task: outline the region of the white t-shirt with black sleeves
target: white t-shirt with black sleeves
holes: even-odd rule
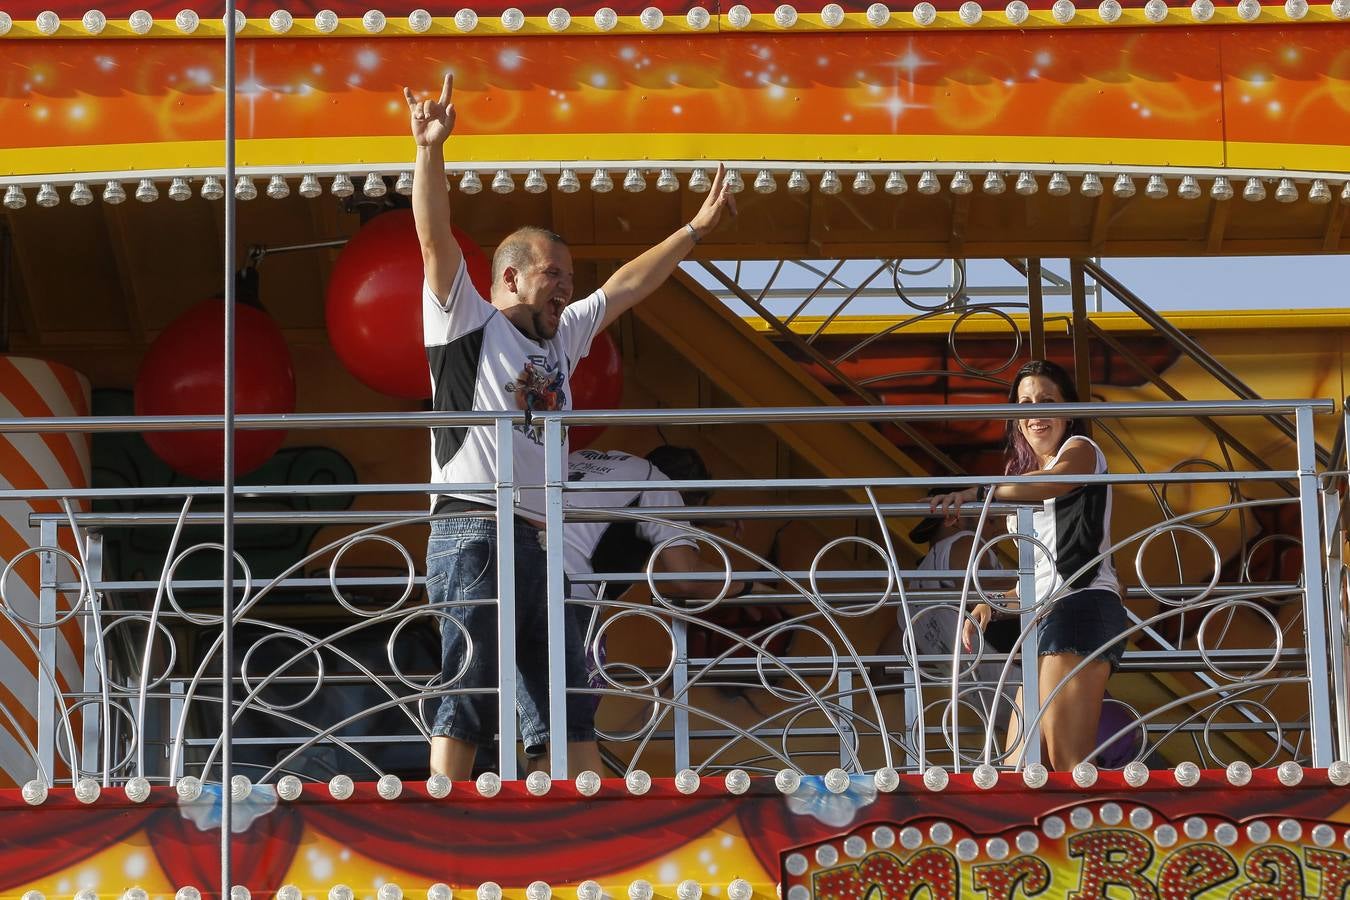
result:
[[[568,461],[568,483],[652,481],[653,488],[638,491],[622,490],[568,491],[567,504],[568,508],[677,507],[684,504],[679,492],[661,488],[661,483],[668,482],[667,476],[647,460],[622,451],[604,451],[585,449],[572,453]],[[636,536],[654,547],[670,539],[669,545],[697,545],[687,531],[672,523],[641,520],[632,523],[621,521],[567,522],[564,529],[564,567],[569,576],[592,574],[595,570],[591,560],[608,529],[635,524]],[[595,599],[595,585],[572,582],[572,597]],[[626,584],[617,591],[608,591],[610,598],[623,591]],[[634,560],[633,565],[642,565],[646,560]]]
[[[434,410],[445,412],[520,410],[539,412],[572,409],[569,377],[587,352],[605,316],[606,300],[602,289],[569,304],[563,311],[556,336],[540,342],[522,333],[511,321],[477,292],[461,259],[448,296],[442,301],[424,280],[422,310],[425,349],[430,371]],[[496,477],[496,440],[493,426],[444,426],[431,428],[431,481],[447,483],[493,482]],[[516,424],[513,452],[514,483],[542,485],[544,481],[543,425],[538,422]],[[542,522],[544,518],[544,495],[541,487],[519,491],[518,514]],[[451,494],[456,498],[482,503],[482,496]],[[433,510],[439,498],[432,496]]]

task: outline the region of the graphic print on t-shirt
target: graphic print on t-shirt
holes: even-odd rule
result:
[[[543,355],[533,355],[528,358],[522,371],[504,385],[505,392],[515,398],[517,408],[530,413],[565,409],[566,404],[565,377],[560,368]],[[538,445],[543,443],[543,425],[528,421],[517,425],[515,429]]]

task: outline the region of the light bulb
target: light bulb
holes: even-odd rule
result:
[[[496,773],[488,772],[484,772],[478,776],[475,783],[476,789],[481,796],[489,798],[494,797],[501,791],[501,779]]]
[[[124,202],[127,198],[125,191],[120,182],[113,180],[109,180],[105,185],[102,196],[103,202],[110,205],[116,205]]]
[[[1260,179],[1255,177],[1249,177],[1245,185],[1243,191],[1243,199],[1252,202],[1258,202],[1266,199],[1266,190],[1264,185]]]
[[[81,777],[75,785],[74,791],[75,797],[80,803],[87,804],[91,804],[97,801],[101,793],[101,785],[95,780],[88,777]]]
[[[596,193],[610,193],[613,189],[613,182],[607,171],[603,169],[598,169],[593,174],[590,181],[589,186],[592,191]]]
[[[742,175],[738,169],[726,169],[725,179],[724,183],[726,191],[734,194],[743,192],[745,187]]]
[[[602,7],[596,11],[593,18],[596,26],[600,31],[605,32],[611,31],[617,24],[618,19],[617,15],[613,9],[608,7]]]
[[[1038,189],[1038,185],[1035,177],[1031,172],[1024,171],[1019,173],[1014,189],[1017,194],[1024,196],[1034,195]]]
[[[999,777],[998,770],[993,766],[989,764],[981,764],[976,767],[972,773],[972,781],[978,788],[986,790],[990,789],[996,785]]]
[[[128,799],[134,803],[141,803],[149,798],[151,791],[150,785],[147,779],[142,776],[135,776],[127,781],[124,787],[124,791]]]
[[[70,190],[69,197],[70,202],[76,206],[86,206],[93,202],[93,195],[89,185],[85,182],[81,181],[73,184]]]
[[[60,17],[53,11],[47,10],[39,13],[35,20],[36,27],[41,34],[49,36],[56,33],[59,29],[61,24]]]
[[[1100,19],[1107,24],[1112,24],[1119,20],[1122,14],[1122,8],[1118,0],[1102,0],[1098,7],[1098,14]]]
[[[340,24],[339,18],[333,10],[323,9],[314,15],[314,22],[316,29],[322,33],[328,34],[334,32]]]
[[[175,25],[181,33],[188,34],[195,33],[200,24],[200,16],[194,11],[189,9],[185,9],[178,12],[175,17]]]
[[[1287,17],[1292,20],[1300,20],[1307,16],[1309,9],[1307,0],[1285,0],[1284,6],[1284,10]]]
[[[1095,198],[1101,196],[1104,191],[1104,187],[1100,178],[1096,173],[1086,173],[1083,177],[1080,187],[1080,192],[1084,197]]]
[[[677,773],[674,780],[676,788],[681,794],[689,795],[698,791],[701,784],[701,779],[697,772],[692,769],[686,768]]]
[[[52,208],[59,204],[60,198],[53,183],[42,183],[38,191],[35,196],[35,201],[38,206],[42,208]]]
[[[935,173],[930,170],[925,170],[921,174],[917,182],[916,188],[917,192],[923,195],[932,195],[938,193],[942,187]]]
[[[1191,787],[1198,783],[1200,776],[1200,768],[1193,762],[1187,761],[1178,764],[1173,773],[1176,783],[1183,787]]]
[[[408,15],[407,20],[409,29],[415,33],[424,33],[428,31],[433,23],[433,19],[428,10],[421,8],[412,10]]]
[[[1166,182],[1161,175],[1151,175],[1146,184],[1144,191],[1145,196],[1151,199],[1161,199],[1166,197],[1169,192]]]
[[[299,778],[293,775],[285,775],[276,783],[276,790],[279,797],[284,800],[291,801],[298,799],[303,792],[303,784]]]
[[[887,176],[886,180],[883,186],[884,191],[888,194],[896,196],[906,193],[908,189],[908,183],[904,175],[898,171],[891,171]]]
[[[1281,763],[1277,770],[1277,777],[1281,784],[1290,787],[1296,786],[1302,782],[1304,775],[1304,771],[1301,765],[1293,761],[1286,761]]]
[[[1296,201],[1299,196],[1298,190],[1292,179],[1286,178],[1281,178],[1278,183],[1275,193],[1275,198],[1277,202],[1284,203],[1291,203]]]
[[[1084,761],[1075,765],[1072,771],[1072,776],[1075,783],[1078,787],[1085,788],[1089,788],[1096,784],[1098,777],[1098,771],[1095,765],[1090,762]]]
[[[1331,199],[1331,193],[1325,181],[1321,179],[1315,179],[1310,186],[1307,197],[1308,201],[1314,204],[1320,205],[1329,203]]]
[[[1160,23],[1166,19],[1169,11],[1165,0],[1148,0],[1144,7],[1145,18],[1150,22],[1155,24]]]
[[[87,33],[94,35],[101,34],[106,27],[107,21],[106,15],[98,10],[90,10],[83,15],[81,23]]]
[[[763,194],[770,194],[775,192],[777,188],[776,181],[771,173],[766,169],[761,169],[757,174],[753,183],[753,189],[756,193]]]
[[[842,185],[835,171],[833,170],[827,170],[822,173],[819,182],[819,189],[821,193],[828,195],[837,195],[842,190]]]
[[[1259,0],[1239,0],[1237,7],[1238,16],[1245,21],[1253,21],[1261,15],[1262,9]]]
[[[870,173],[864,170],[860,170],[856,174],[852,184],[852,189],[855,194],[862,195],[869,195],[875,191],[875,183]]]
[[[630,794],[637,796],[645,795],[650,790],[652,782],[651,776],[645,771],[640,769],[634,769],[626,774],[625,779],[625,785]]]
[[[1059,24],[1067,24],[1075,18],[1077,10],[1074,4],[1069,0],[1056,0],[1052,7],[1052,16]]]
[[[698,882],[692,879],[684,879],[677,886],[676,893],[678,900],[700,900],[703,892],[702,887]]]
[[[890,793],[894,791],[898,788],[900,781],[898,772],[892,767],[887,766],[878,769],[874,775],[874,783],[877,790],[883,793]]]
[[[398,776],[391,774],[385,774],[377,781],[377,792],[381,798],[388,800],[393,800],[398,798],[402,794],[403,788],[403,784],[401,780]]]
[[[128,18],[128,25],[131,31],[138,35],[145,35],[153,28],[153,16],[146,10],[142,9],[132,12]]]
[[[727,20],[729,25],[735,29],[743,29],[749,25],[752,17],[748,7],[743,4],[737,4],[730,7],[727,13]]]
[[[1011,25],[1021,25],[1026,21],[1029,15],[1029,6],[1022,0],[1012,0],[1005,6],[1005,15]]]
[[[925,771],[923,775],[923,782],[926,788],[932,791],[936,792],[944,790],[947,786],[949,782],[949,776],[946,770],[938,766],[930,766]]]
[[[688,180],[688,189],[695,193],[706,193],[711,188],[711,182],[705,169],[697,168],[690,173]]]
[[[159,192],[158,188],[152,179],[146,178],[141,178],[134,193],[135,200],[147,203],[156,201],[159,197]]]
[[[801,781],[801,775],[792,769],[784,768],[776,773],[774,781],[776,787],[782,794],[787,795],[793,794],[799,788]]]
[[[250,177],[241,174],[237,179],[234,189],[234,195],[237,200],[242,201],[250,201],[256,199],[258,193],[256,185]]]
[[[285,178],[279,174],[271,177],[266,190],[267,196],[272,199],[283,199],[289,196],[290,192],[289,186]]]
[[[45,802],[48,796],[48,787],[45,782],[39,779],[34,779],[25,783],[22,788],[22,796],[24,800],[28,805],[37,806]]]
[[[185,776],[177,781],[175,785],[175,790],[181,802],[192,802],[200,798],[202,791],[202,785],[199,779],[194,776]]]
[[[1115,197],[1121,199],[1127,199],[1133,197],[1136,192],[1135,184],[1132,178],[1123,173],[1117,176],[1113,183],[1112,192]]]
[[[673,193],[679,190],[679,181],[672,169],[661,169],[655,182],[655,186],[658,191],[664,193]]]
[[[844,9],[837,3],[828,3],[821,10],[821,20],[823,24],[830,28],[837,28],[842,24],[845,18]]]
[[[550,885],[545,882],[540,880],[536,880],[527,885],[525,893],[526,900],[550,900],[552,893]]]
[[[629,900],[652,900],[654,892],[652,884],[648,881],[644,879],[637,879],[630,883],[628,890],[628,894]]]
[[[1207,22],[1212,19],[1215,11],[1214,3],[1210,0],[1194,0],[1190,7],[1192,18],[1198,22]]]
[[[982,185],[982,189],[985,194],[992,195],[1000,195],[1004,193],[1006,189],[1006,183],[1001,173],[997,171],[991,171],[985,174]]]
[[[1343,760],[1338,760],[1331,763],[1327,771],[1328,778],[1331,784],[1340,787],[1350,784],[1350,762]]]
[[[352,779],[348,776],[344,774],[339,774],[330,779],[328,786],[330,795],[333,799],[341,801],[350,798],[354,792],[354,785]]]
[[[647,31],[658,31],[662,26],[664,22],[664,13],[658,8],[654,6],[650,6],[643,9],[639,15],[639,22]]]
[[[365,12],[362,17],[362,26],[367,33],[374,34],[378,34],[384,31],[387,25],[387,18],[382,11],[373,9]]]
[[[725,777],[725,786],[728,792],[734,795],[740,795],[745,793],[749,789],[751,782],[750,776],[742,769],[737,768],[730,771]]]
[[[1198,199],[1203,193],[1195,177],[1187,175],[1182,178],[1176,193],[1183,199],[1190,200]]]
[[[512,193],[515,188],[515,183],[511,174],[504,169],[499,169],[495,173],[490,185],[492,191],[497,194],[504,195]]]
[[[886,4],[878,2],[870,4],[866,11],[865,16],[870,25],[876,27],[881,27],[889,23],[891,16],[891,11]]]
[[[922,0],[913,7],[913,15],[917,24],[925,27],[932,24],[936,19],[936,10],[933,4],[926,0]]]
[[[974,0],[965,0],[958,9],[958,17],[965,24],[969,26],[975,26],[982,18],[983,14],[983,10],[979,3]]]
[[[1143,763],[1137,760],[1129,763],[1123,768],[1123,779],[1130,787],[1142,787],[1149,779],[1151,774],[1149,768]]]
[[[526,779],[526,789],[533,796],[544,796],[550,791],[552,784],[551,778],[547,772],[541,771],[534,771],[529,773]]]
[[[801,170],[792,170],[789,175],[786,186],[787,190],[790,194],[804,194],[810,191],[810,182]]]
[[[774,20],[777,25],[782,28],[790,28],[795,25],[798,19],[798,14],[796,9],[790,4],[780,4],[774,11]]]
[[[711,19],[711,15],[707,9],[701,6],[693,6],[686,14],[686,22],[691,29],[698,31],[702,31],[706,29],[710,23]]]
[[[577,900],[600,900],[603,896],[603,890],[599,883],[593,880],[585,880],[578,885],[576,891]]]
[[[646,186],[646,180],[642,172],[635,168],[630,168],[625,175],[622,185],[624,191],[630,193],[639,193],[645,190]]]
[[[470,170],[463,173],[459,181],[458,186],[460,192],[469,195],[476,195],[482,191],[482,183],[477,171]]]
[[[970,194],[973,190],[973,183],[968,172],[963,170],[959,170],[953,174],[949,184],[949,188],[954,195],[965,195]]]
[[[1213,200],[1220,201],[1227,201],[1232,199],[1234,195],[1234,190],[1228,178],[1224,176],[1217,176],[1212,183],[1210,188],[1209,195]]]
[[[1038,789],[1044,786],[1048,780],[1048,773],[1044,765],[1037,763],[1032,763],[1024,768],[1022,774],[1024,785],[1029,788]]]
[[[475,11],[464,7],[456,12],[454,18],[456,29],[462,33],[469,33],[476,29],[479,21],[479,17]]]
[[[1247,762],[1239,760],[1231,763],[1226,767],[1226,776],[1229,783],[1235,786],[1243,786],[1249,783],[1252,777],[1252,768]]]
[[[1058,197],[1065,196],[1071,192],[1071,187],[1066,175],[1061,172],[1055,172],[1051,176],[1047,184],[1047,194]]]
[[[531,169],[527,174],[523,184],[524,190],[530,194],[539,194],[547,191],[547,182],[541,171],[537,169]]]

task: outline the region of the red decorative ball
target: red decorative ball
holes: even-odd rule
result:
[[[620,408],[623,394],[623,374],[622,359],[617,345],[608,332],[602,331],[593,339],[589,354],[581,360],[570,377],[573,409],[608,410]],[[592,444],[604,429],[600,426],[576,426],[569,429],[569,450],[583,449]]]
[[[135,384],[134,407],[136,415],[221,415],[224,407],[224,303],[218,298],[201,301],[169,325],[154,341],[141,364]],[[280,328],[266,312],[252,306],[236,305],[236,340],[237,354],[235,404],[236,414],[279,414],[295,412],[296,392],[291,356]],[[223,435],[219,430],[180,432],[145,431],[144,438],[153,451],[177,472],[194,478],[219,482],[223,476]],[[235,471],[242,475],[259,467],[279,449],[285,438],[285,431],[237,431],[235,437]]]
[[[412,213],[408,210],[392,210],[369,220],[344,248],[333,268],[326,295],[326,320],[331,345],[346,369],[361,382],[382,394],[411,399],[426,399],[432,394],[422,332],[422,306],[423,264]],[[491,294],[491,263],[481,249],[456,227],[452,231],[463,252],[472,284],[485,299]]]

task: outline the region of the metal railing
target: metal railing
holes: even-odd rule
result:
[[[999,503],[967,508],[968,517],[1011,519],[1009,532],[982,540],[1014,557],[1014,569],[921,570],[904,534],[929,508],[916,499],[935,479],[870,474],[852,478],[736,478],[662,482],[663,489],[717,492],[713,506],[568,506],[577,490],[628,492],[652,487],[648,482],[567,482],[563,435],[573,425],[739,425],[789,421],[816,424],[1006,418],[1007,405],[958,407],[670,410],[535,414],[547,454],[542,484],[518,478],[500,450],[494,483],[239,487],[235,531],[291,523],[322,524],[340,533],[276,571],[255,577],[239,550],[232,621],[221,619],[222,579],[193,572],[192,556],[220,552],[222,541],[196,539],[224,516],[200,508],[220,487],[4,491],[0,500],[58,499],[62,512],[33,514],[41,572],[37,615],[26,614],[8,599],[21,558],[10,559],[0,591],[5,619],[27,645],[39,687],[36,709],[2,711],[16,734],[31,715],[37,734],[18,739],[34,777],[52,785],[91,775],[109,786],[140,775],[157,782],[219,778],[221,695],[233,708],[232,765],[254,779],[425,776],[430,722],[442,697],[484,692],[441,676],[436,627],[450,610],[425,603],[420,537],[433,518],[485,515],[497,522],[497,592],[496,607],[498,748],[483,764],[506,778],[517,778],[515,517],[520,490],[543,491],[547,580],[549,770],[554,778],[568,776],[564,617],[583,612],[587,646],[608,648],[594,685],[574,691],[600,700],[599,741],[616,771],[823,770],[1024,767],[1039,762],[1040,692],[1036,665],[1038,626],[1062,596],[1007,610],[1021,619],[1016,645],[1003,654],[981,644],[964,653],[953,630],[939,649],[918,644],[922,622],[945,616],[957,629],[997,579],[1015,580],[1023,597],[1034,597],[1036,557],[1052,551],[1034,535],[1031,506]],[[1111,485],[1131,524],[1118,519],[1110,552],[1125,574],[1129,647],[1111,684],[1096,756],[1102,765],[1184,758],[1219,767],[1240,757],[1260,766],[1291,758],[1319,767],[1350,755],[1343,698],[1347,667],[1340,508],[1335,483],[1345,472],[1318,472],[1313,417],[1335,411],[1329,400],[1043,405],[1038,414],[1104,420],[1244,417],[1252,428],[1292,415],[1295,434],[1290,468],[1136,471],[1088,476],[1035,476],[1039,482]],[[656,521],[699,544],[715,569],[696,574],[660,572],[654,554],[623,571],[573,574],[570,584],[594,586],[596,599],[569,597],[563,540],[570,521]],[[248,508],[247,503],[296,493],[413,496],[452,492],[481,495],[484,511],[441,515],[406,509],[298,513]],[[495,428],[499,448],[510,447],[522,414],[424,414],[236,417],[239,429],[414,427],[455,424]],[[1257,581],[1247,563],[1248,529],[1214,525],[1285,507],[1297,510],[1298,533],[1281,539],[1297,548],[1301,577]],[[218,429],[219,418],[0,420],[6,432]],[[103,552],[108,533],[153,528],[165,537],[162,570],[138,575],[112,570]],[[1191,510],[1169,503],[1164,515],[1137,521],[1153,491],[1218,484],[1231,491],[1230,502]],[[699,581],[756,583],[756,592],[690,601],[663,596],[663,585]],[[794,549],[785,556],[720,524],[733,520],[795,530]],[[166,505],[158,512],[81,512],[78,501],[151,497]],[[1016,756],[998,747],[1009,720],[1033,737]],[[1184,566],[1164,584],[1152,559],[1166,547]],[[241,650],[232,672],[220,670],[220,647],[228,630]],[[975,485],[1025,480],[1000,476],[942,476],[942,484]]]

